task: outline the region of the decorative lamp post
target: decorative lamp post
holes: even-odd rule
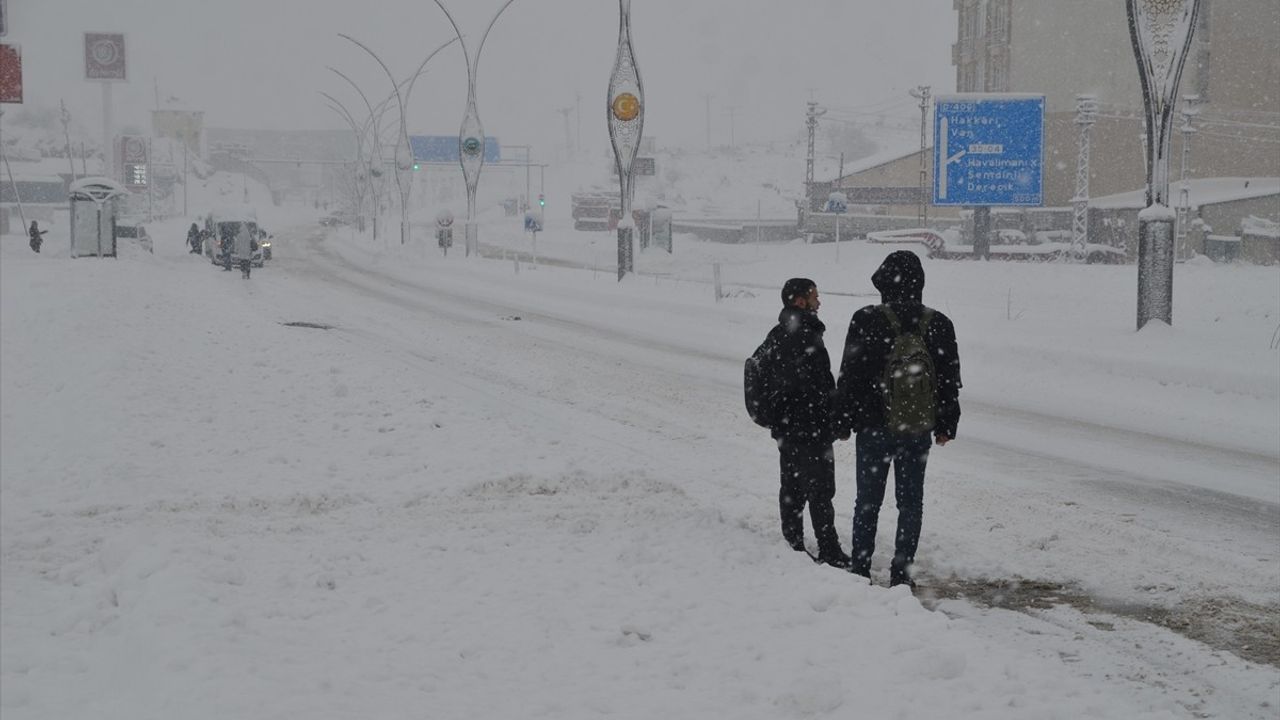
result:
[[[366,45],[346,34],[340,33],[338,35],[365,50],[382,68],[391,82],[399,111],[399,125],[394,154],[394,175],[401,201],[401,245],[407,244],[409,232],[408,211],[408,199],[411,188],[412,176],[408,174],[412,169],[412,153],[409,147],[404,103],[399,90],[399,85],[385,63]]]
[[[468,212],[465,227],[465,252],[467,256],[478,251],[478,232],[475,217],[475,200],[479,177],[484,161],[484,130],[477,111],[476,98],[478,60],[488,34],[498,18],[514,0],[506,0],[491,20],[482,36],[474,55],[469,54],[459,27],[441,0],[434,0],[453,26],[466,60],[468,76],[468,94],[467,105],[459,132],[459,156],[467,191]]]
[[[364,157],[363,142],[364,133],[358,126],[350,112],[337,100],[323,91],[318,91],[330,102],[325,106],[339,114],[349,124],[356,140],[356,150],[357,154],[352,188],[355,201],[355,212],[357,219],[357,229],[362,233],[364,229],[364,222],[363,213],[365,193],[361,188],[366,182],[372,192],[372,184],[369,177]]]
[[[1172,324],[1172,297],[1175,213],[1170,207],[1168,171],[1174,108],[1182,72],[1190,46],[1201,0],[1125,0],[1132,44],[1139,70],[1145,110],[1147,173],[1147,207],[1139,213],[1137,329],[1142,329],[1150,320],[1157,319]]]
[[[620,0],[620,26],[616,57],[609,85],[606,111],[610,138],[614,152],[620,183],[621,205],[621,217],[618,224],[618,280],[621,281],[625,274],[634,271],[634,223],[631,213],[631,206],[634,193],[632,166],[637,155],[643,128],[644,106],[643,86],[634,57],[630,28],[630,0]]]

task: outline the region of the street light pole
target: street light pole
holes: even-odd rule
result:
[[[478,251],[478,229],[475,217],[476,194],[479,178],[484,162],[484,134],[476,103],[477,87],[478,61],[488,35],[498,18],[514,0],[507,0],[493,16],[481,38],[474,55],[468,52],[463,36],[456,22],[442,1],[434,0],[453,26],[463,52],[468,74],[468,99],[459,133],[459,159],[467,189],[468,213],[465,229],[466,256]]]
[[[375,177],[380,178],[384,164],[379,133],[379,121],[375,119],[375,110],[365,94],[353,80],[333,67],[329,67],[330,70],[349,83],[361,98],[365,105],[369,115],[366,127],[372,124],[374,149],[377,157],[377,168],[371,167],[365,169],[373,201],[372,216],[373,228],[373,239],[376,244],[379,235],[378,228],[378,217],[380,213],[380,199],[381,193],[379,189],[380,181],[376,186],[373,180]],[[325,94],[331,100],[337,103],[337,100]]]
[[[642,135],[645,104],[642,81],[635,61],[630,29],[630,0],[620,0],[620,22],[616,56],[608,89],[606,116],[620,182],[621,216],[617,228],[618,252],[618,264],[617,273],[620,282],[627,272],[634,273],[634,222],[630,211],[634,194],[633,165]]]
[[[923,228],[927,223],[927,206],[925,202],[926,172],[926,130],[928,105],[931,95],[931,86],[922,86],[909,90],[909,94],[920,101],[919,106],[921,112],[920,129],[918,190],[918,223]]]
[[[1176,214],[1169,207],[1168,165],[1174,107],[1182,72],[1190,47],[1201,0],[1125,0],[1129,29],[1140,78],[1145,110],[1147,171],[1147,206],[1139,215],[1137,327],[1140,331],[1149,321],[1157,319],[1171,325],[1174,252],[1174,229]]]
[[[339,37],[346,39],[363,49],[381,66],[391,83],[399,110],[400,120],[394,160],[395,178],[401,201],[401,245],[407,244],[409,232],[408,209],[409,194],[411,187],[412,176],[407,174],[412,168],[412,160],[408,137],[404,103],[399,91],[399,85],[385,63],[366,45],[346,34],[339,33]]]

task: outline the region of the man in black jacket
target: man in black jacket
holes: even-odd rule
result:
[[[890,463],[894,466],[896,503],[899,512],[894,556],[890,568],[890,585],[913,584],[911,573],[921,531],[924,477],[931,441],[943,446],[955,437],[960,414],[958,395],[962,383],[954,325],[944,314],[923,305],[924,270],[918,257],[908,250],[891,253],[872,276],[872,283],[881,292],[882,304],[863,307],[852,316],[848,331],[835,398],[835,431],[841,438],[857,432],[857,494],[853,519],[851,571],[869,578],[878,520]],[[935,389],[932,426],[904,431],[887,425],[886,369],[897,334],[919,332],[932,362]]]
[[[817,561],[844,569],[849,567],[849,557],[842,551],[834,523],[833,499],[835,491],[831,397],[834,387],[829,356],[823,341],[825,326],[818,318],[819,296],[815,282],[804,277],[787,280],[782,291],[783,308],[768,340],[772,345],[773,405],[778,419],[770,428],[780,452],[780,509],[783,535],[790,546],[797,551],[805,551],[803,512],[807,502],[819,551]]]

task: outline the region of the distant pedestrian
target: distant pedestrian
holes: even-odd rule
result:
[[[747,363],[743,378],[748,410],[756,422],[769,428],[780,453],[780,479],[779,502],[782,535],[792,549],[804,552],[804,507],[808,506],[818,547],[817,561],[843,569],[849,567],[849,557],[842,551],[834,522],[833,500],[835,487],[831,402],[834,384],[829,355],[823,341],[825,327],[816,314],[821,304],[816,283],[804,277],[787,280],[781,293],[783,304],[777,324]]]
[[[849,325],[835,398],[836,434],[856,433],[856,489],[850,571],[869,578],[880,510],[891,463],[894,468],[894,486],[898,517],[894,556],[890,566],[890,585],[915,585],[912,572],[922,524],[924,479],[931,443],[942,446],[955,437],[960,414],[958,396],[961,386],[960,365],[954,327],[949,317],[921,303],[925,277],[919,257],[908,251],[893,251],[871,277],[873,284],[881,294],[882,304],[863,307],[854,314]]]
[[[47,233],[47,230],[40,230],[36,220],[32,220],[29,230],[29,243],[31,248],[34,252],[39,253],[43,242],[43,235]]]
[[[187,243],[190,247],[189,254],[197,254],[201,253],[201,235],[197,223],[192,223],[187,234]]]

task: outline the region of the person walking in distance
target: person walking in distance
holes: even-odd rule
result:
[[[871,278],[881,296],[882,303],[857,310],[849,323],[834,402],[836,434],[856,433],[856,496],[852,527],[851,571],[869,579],[880,511],[890,465],[894,467],[894,487],[898,516],[895,549],[890,568],[890,585],[915,585],[912,574],[922,523],[925,470],[932,442],[944,446],[955,437],[959,418],[960,365],[954,327],[948,316],[922,304],[925,273],[917,255],[906,250],[890,253]]]
[[[47,233],[47,230],[40,230],[36,220],[32,220],[29,229],[29,245],[34,252],[39,253],[43,242],[43,235]]]
[[[826,327],[817,316],[821,302],[815,282],[806,278],[792,278],[785,283],[781,293],[783,305],[777,324],[747,363],[744,381],[748,410],[756,422],[769,428],[780,453],[780,480],[779,501],[782,535],[792,549],[805,552],[803,511],[807,503],[819,551],[815,561],[847,570],[850,558],[842,551],[834,522],[833,500],[835,487],[831,401],[834,384],[829,355],[822,338]]]

